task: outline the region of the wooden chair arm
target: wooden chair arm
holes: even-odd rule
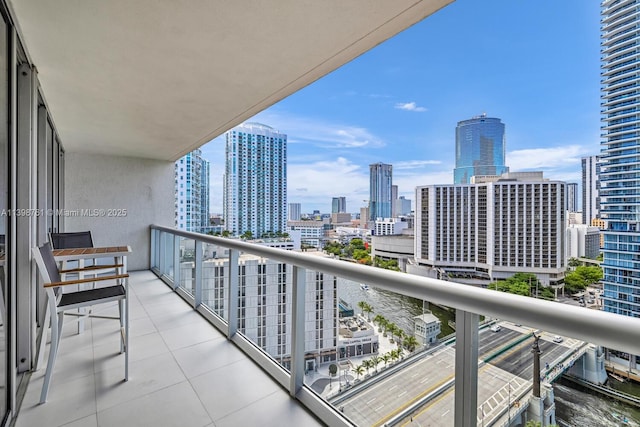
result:
[[[97,265],[80,268],[61,270],[58,272],[62,274],[67,273],[83,272],[87,271],[89,272],[95,270],[107,269],[120,268],[124,267],[124,264],[113,264],[109,265]]]
[[[58,282],[46,283],[43,285],[45,288],[62,286],[79,284],[96,282],[100,281],[121,279],[129,277],[129,274],[118,274],[120,275],[102,276],[89,278]]]

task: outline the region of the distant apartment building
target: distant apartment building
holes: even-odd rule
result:
[[[333,197],[332,200],[332,209],[331,213],[343,213],[347,212],[346,207],[346,197],[342,196],[340,197]]]
[[[600,253],[600,228],[593,226],[589,226],[582,224],[572,224],[567,227],[566,247],[567,255],[566,254],[567,259],[572,258],[586,258],[595,259]]]
[[[377,218],[375,224],[374,235],[380,236],[391,235],[397,235],[402,234],[403,230],[408,228],[408,223],[398,218]]]
[[[507,278],[518,272],[534,272],[543,283],[552,285],[562,281],[565,272],[566,184],[562,182],[545,180],[541,173],[506,173],[499,177],[478,179],[475,184],[421,186],[416,188],[415,255],[417,264],[455,276],[460,275],[485,280]]]
[[[352,220],[351,215],[350,213],[343,212],[341,213],[332,213],[331,216],[331,222],[332,226],[340,225],[344,225],[346,224],[350,225]]]
[[[581,158],[582,174],[582,212],[583,224],[591,224],[592,219],[600,218],[600,156],[590,156]]]
[[[267,232],[286,232],[287,212],[287,184],[286,179],[287,135],[265,125],[257,123],[244,123],[226,132],[226,160],[224,182],[224,216],[226,229],[236,235],[249,231],[256,237],[260,237]]]
[[[394,216],[398,217],[401,216],[406,216],[411,214],[412,208],[412,202],[410,199],[406,199],[404,196],[400,196],[396,201],[396,207],[395,211]]]
[[[239,260],[238,329],[257,345],[286,367],[290,367],[291,345],[291,307],[293,283],[293,273],[291,265],[249,255],[242,255]],[[334,276],[309,270],[306,273],[305,311],[306,315],[304,351],[307,359],[305,368],[312,371],[318,364],[336,360],[338,320],[337,297],[337,281]],[[228,288],[225,284],[229,269],[228,258],[204,260],[202,269],[203,293],[203,303],[212,308],[214,312],[223,316],[227,308]],[[190,274],[192,266],[184,265],[185,273]]]
[[[291,221],[297,221],[301,220],[301,204],[299,203],[289,203],[288,216],[288,220]]]
[[[637,47],[637,34],[640,18],[637,1],[603,0],[601,4],[601,110],[602,126],[600,188],[600,217],[606,221],[603,252],[603,310],[629,316],[640,317],[640,198],[640,123],[638,119],[637,106],[640,102],[640,92],[636,89],[640,84],[640,75],[637,71],[640,54]]]
[[[491,118],[483,114],[469,119],[458,122],[456,129],[456,145],[454,179],[454,184],[469,184],[472,176],[489,175],[501,175],[509,170],[505,163],[505,126],[499,118]]]
[[[370,185],[369,214],[368,219],[373,222],[378,218],[388,218],[392,216],[392,165],[381,163],[370,164]]]
[[[567,208],[569,212],[580,212],[579,206],[579,202],[578,197],[579,194],[578,189],[578,183],[567,183]]]
[[[290,232],[299,232],[300,234],[301,243],[318,248],[322,247],[322,244],[324,240],[325,232],[331,228],[329,222],[310,220],[304,220],[302,221],[287,221],[287,230]]]
[[[202,157],[201,150],[197,149],[189,153],[177,161],[174,166],[175,186],[175,224],[177,228],[188,231],[195,232],[203,232],[207,230],[209,226],[209,162]]]

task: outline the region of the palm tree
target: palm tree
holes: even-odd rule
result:
[[[378,332],[381,332],[382,328],[382,322],[386,320],[382,315],[378,314],[373,319],[374,324],[378,323]]]
[[[382,360],[379,356],[375,355],[371,357],[371,362],[374,368],[376,373],[378,372],[377,367],[378,365]]]
[[[363,360],[362,365],[367,371],[367,375],[369,374],[369,370],[372,366],[372,362],[368,359],[364,359],[366,360]]]
[[[396,342],[398,346],[400,346],[403,340],[406,335],[404,331],[401,328],[397,327],[396,334]]]
[[[363,309],[363,311],[367,313],[367,320],[371,321],[370,320],[370,315],[374,310],[372,306],[370,304],[366,303]]]
[[[383,360],[385,364],[385,368],[388,364],[388,363],[392,358],[391,354],[389,353],[384,353],[386,354],[382,355],[382,360]]]
[[[405,338],[404,343],[403,343],[405,348],[406,348],[411,352],[415,351],[416,347],[420,344],[419,343],[415,337],[416,336],[409,336]]]
[[[365,301],[359,301],[357,304],[358,308],[362,309],[361,310],[361,313],[364,317],[365,306],[366,308],[367,304]]]
[[[380,324],[381,329],[382,327],[383,333],[383,337],[385,337],[387,336],[387,332],[390,322],[385,318],[383,318]]]
[[[365,371],[364,363],[360,365],[357,365],[356,367],[352,369],[355,374],[357,375],[357,379],[359,379],[359,376],[363,374]]]
[[[387,331],[390,335],[391,333],[391,339],[393,342],[394,338],[394,335],[397,333],[398,329],[397,325],[393,322],[387,325]]]

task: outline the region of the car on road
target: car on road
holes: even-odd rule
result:
[[[561,343],[563,340],[563,338],[557,335],[553,337],[553,342],[557,343]]]
[[[499,332],[501,330],[501,326],[496,324],[495,324],[491,326],[490,329],[493,332]]]

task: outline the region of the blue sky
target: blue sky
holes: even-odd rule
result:
[[[543,170],[548,178],[580,182],[580,157],[599,153],[600,148],[599,49],[599,0],[458,0],[433,15],[254,117],[251,121],[267,124],[288,135],[288,201],[302,203],[302,212],[330,212],[332,196],[347,196],[347,211],[357,212],[368,197],[369,164],[381,161],[393,165],[393,180],[401,194],[413,200],[416,185],[453,183],[456,122],[482,113],[502,119],[506,127],[507,166],[513,170]],[[204,156],[211,162],[211,212],[222,213],[222,175],[224,171],[224,138],[220,137],[202,147]]]

